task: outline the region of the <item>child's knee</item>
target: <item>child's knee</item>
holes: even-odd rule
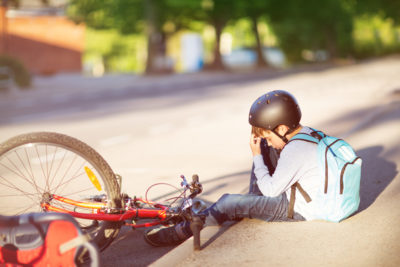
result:
[[[231,194],[227,193],[223,195],[222,195],[218,201],[216,202],[220,204],[225,204],[235,202],[239,200],[240,196],[241,195],[235,194]]]
[[[237,194],[225,194],[220,197],[220,198],[216,203],[219,210],[219,211],[230,214],[230,213],[234,212],[235,208],[240,201],[241,197],[241,195]]]
[[[223,202],[227,200],[225,199],[228,199],[231,194],[227,193],[224,194],[219,198],[217,202]]]

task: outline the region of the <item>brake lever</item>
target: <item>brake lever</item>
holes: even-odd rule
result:
[[[190,186],[186,179],[184,175],[180,175],[181,179],[182,177],[181,187],[188,188],[186,189],[190,189]]]

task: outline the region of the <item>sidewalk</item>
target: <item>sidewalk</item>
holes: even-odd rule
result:
[[[204,229],[202,233],[203,250],[199,251],[193,251],[193,239],[188,240],[150,266],[394,266],[400,266],[400,229],[398,225],[400,218],[400,176],[399,172],[400,160],[400,145],[398,141],[400,130],[400,97],[399,90],[391,88],[376,88],[376,96],[386,94],[387,97],[375,98],[371,107],[373,116],[358,115],[356,124],[347,132],[340,132],[354,146],[358,148],[356,153],[363,158],[362,180],[360,192],[361,200],[359,211],[354,215],[340,223],[332,223],[321,221],[299,222],[294,223],[286,222],[279,222],[269,223],[257,220],[246,219],[230,227]],[[334,121],[340,126],[341,121]],[[386,93],[393,90],[391,94]]]
[[[110,74],[100,77],[90,77],[84,76],[78,73],[65,73],[47,77],[39,76],[34,76],[32,88],[20,89],[16,91],[0,92],[1,100],[19,99],[30,97],[39,98],[45,96],[60,94],[73,94],[90,93],[97,94],[106,91],[135,90],[140,90],[147,89],[152,90],[161,89],[168,85],[199,85],[212,82],[217,83],[226,79],[226,77],[236,75],[232,73],[215,73],[203,72],[199,73],[163,75],[155,76],[144,76],[125,74]]]
[[[33,119],[19,120],[16,124],[3,119],[1,135],[9,137],[22,132],[42,130],[59,131],[78,138],[95,147],[124,178],[124,188],[135,188],[138,192],[138,187],[169,179],[166,173],[172,173],[170,182],[176,182],[175,172],[190,173],[194,168],[207,182],[202,197],[213,202],[223,193],[238,193],[248,185],[247,172],[251,160],[248,147],[248,104],[267,90],[279,89],[292,90],[302,105],[304,124],[322,129],[337,136],[344,136],[363,159],[362,197],[360,212],[340,224],[322,222],[270,223],[254,220],[246,220],[227,228],[212,227],[203,231],[203,251],[193,252],[191,239],[176,248],[152,248],[144,243],[142,230],[132,231],[126,227],[109,248],[101,253],[104,266],[147,266],[152,263],[161,266],[338,266],[400,266],[400,229],[397,224],[400,220],[400,179],[399,175],[400,157],[399,133],[400,125],[400,107],[399,90],[400,56],[330,69],[326,66],[316,69],[312,67],[293,70],[268,70],[251,73],[202,73],[147,77],[124,75],[109,75],[99,78],[91,78],[70,74],[35,79],[35,88],[12,97],[0,94],[0,111],[6,119],[15,115],[31,115],[34,111],[60,112],[47,121],[43,116]],[[84,105],[89,111],[77,109],[71,116],[62,114],[73,105]],[[29,101],[37,101],[35,108],[49,105],[47,110],[23,109]],[[122,137],[126,141],[106,146],[101,145],[103,141]],[[106,105],[112,105],[103,113],[96,114],[97,108],[103,111]],[[157,138],[152,133],[153,125],[158,127]],[[119,97],[112,103],[112,93],[107,92],[112,92]],[[186,103],[177,106],[171,99]],[[155,105],[156,101],[167,103],[172,105]],[[65,94],[69,101],[60,101]],[[157,106],[149,110],[150,105]]]
[[[400,266],[400,229],[398,225],[400,218],[400,177],[398,170],[400,163],[400,145],[392,146],[390,153],[382,153],[381,148],[374,146],[368,146],[369,138],[362,140],[367,148],[358,152],[363,159],[363,180],[361,186],[361,202],[360,211],[353,216],[340,223],[333,223],[318,221],[289,223],[285,222],[268,223],[257,220],[246,219],[230,227],[210,227],[203,230],[201,234],[203,246],[201,251],[193,251],[193,242],[191,238],[155,262],[152,266],[284,266]],[[391,130],[398,132],[400,124],[400,103],[394,111],[398,120],[391,123]],[[368,129],[368,135],[378,134],[378,130],[371,127],[373,123]],[[393,133],[386,137],[390,140],[396,139],[397,134]],[[353,134],[361,138],[361,132]],[[392,112],[385,116],[394,116]],[[377,196],[374,200],[372,195]]]
[[[320,65],[307,65],[295,67],[288,69],[258,69],[242,71],[218,71],[216,72],[206,71],[194,73],[180,73],[168,75],[150,75],[152,76],[129,74],[107,74],[101,77],[91,77],[76,73],[63,73],[52,76],[33,76],[32,88],[11,90],[7,92],[0,92],[0,101],[17,101],[21,99],[30,98],[40,99],[42,97],[46,97],[58,95],[100,94],[105,92],[126,91],[141,91],[164,92],[169,89],[179,88],[184,87],[189,89],[199,87],[232,83],[239,82],[253,81],[261,79],[277,78],[283,75],[288,75],[305,71],[316,71],[336,66],[332,64],[322,64]]]

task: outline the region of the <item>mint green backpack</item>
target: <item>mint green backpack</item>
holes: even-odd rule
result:
[[[357,156],[351,146],[343,140],[338,138],[325,135],[323,132],[313,129],[312,135],[300,133],[294,136],[290,141],[300,140],[310,142],[317,144],[319,165],[321,175],[320,188],[312,200],[301,187],[297,182],[292,188],[292,196],[294,188],[298,188],[307,201],[314,201],[315,210],[314,215],[315,219],[320,219],[334,222],[338,222],[346,218],[358,210],[360,199],[359,193],[360,189],[361,169],[362,159]],[[294,203],[291,203],[289,210],[293,209]]]

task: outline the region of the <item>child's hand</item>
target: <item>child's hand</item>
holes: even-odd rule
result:
[[[253,156],[260,155],[261,153],[261,149],[260,145],[261,141],[261,137],[256,137],[256,135],[255,134],[251,134],[250,145],[250,147],[252,151]]]

